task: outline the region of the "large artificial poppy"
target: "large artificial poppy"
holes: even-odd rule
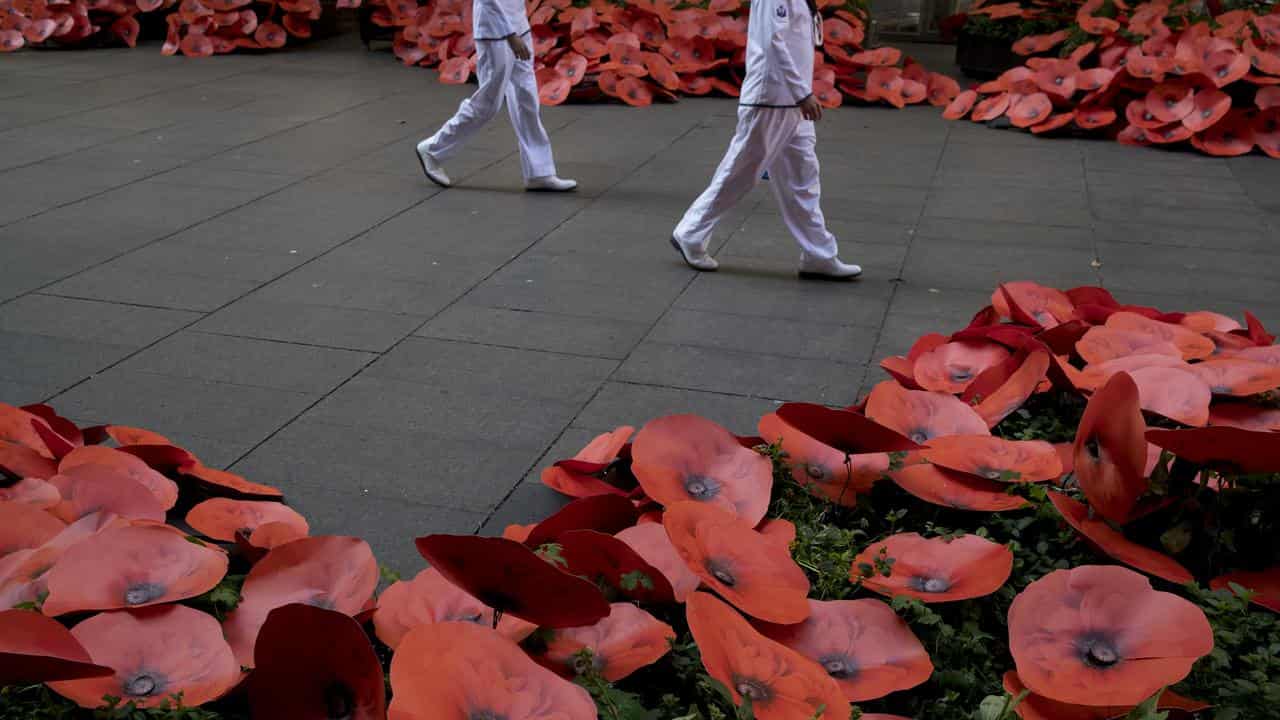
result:
[[[87,651],[62,624],[36,612],[25,610],[0,610],[0,686],[33,684],[51,681],[113,676],[115,671],[108,667],[94,664]]]
[[[609,605],[598,588],[590,582],[561,571],[520,543],[503,538],[491,538],[463,535],[431,535],[415,540],[418,550],[445,578],[496,611],[510,614],[540,626],[553,628],[578,626],[592,623],[608,615]]]
[[[1248,474],[1280,472],[1280,438],[1273,432],[1250,430],[1226,426],[1211,426],[1207,427],[1176,430],[1152,429],[1146,432],[1146,440],[1153,444],[1170,452],[1184,460],[1223,472]]]
[[[1138,354],[1160,354],[1181,358],[1182,354],[1178,347],[1168,340],[1149,334],[1103,326],[1096,326],[1089,329],[1076,345],[1076,352],[1087,362],[1092,364]]]
[[[802,623],[791,625],[756,624],[761,633],[819,664],[840,686],[846,699],[854,703],[876,699],[890,693],[915,687],[928,679],[934,670],[927,651],[905,622],[885,603],[876,599],[825,601],[810,600],[811,615]]]
[[[67,550],[100,533],[110,529],[127,526],[132,522],[111,514],[93,513],[69,525],[52,538],[37,547],[16,551],[0,559],[0,609],[7,609],[23,603],[34,602],[47,593],[49,571]]]
[[[1280,409],[1247,403],[1221,403],[1211,406],[1209,424],[1213,426],[1226,426],[1258,431],[1280,431]]]
[[[38,547],[54,537],[66,527],[66,523],[41,509],[30,504],[11,502],[0,502],[0,558],[17,551]]]
[[[355,620],[345,614],[310,605],[295,603],[272,609],[261,629],[256,643],[254,669],[249,682],[250,706],[255,717],[303,720],[386,720],[385,684],[381,664],[365,632]]]
[[[545,648],[538,660],[559,674],[570,678],[591,669],[612,683],[619,681],[640,669],[656,662],[668,653],[676,636],[673,628],[631,603],[613,603],[609,616],[592,625],[549,631]],[[583,650],[590,650],[591,668],[580,667],[578,657]]]
[[[1280,388],[1280,366],[1273,365],[1240,357],[1225,357],[1206,360],[1189,366],[1189,370],[1201,378],[1210,388],[1214,394],[1246,397],[1260,394]]]
[[[228,557],[220,549],[188,540],[181,531],[166,525],[145,523],[106,530],[96,535],[92,542],[82,542],[72,546],[54,564],[47,577],[48,596],[42,607],[44,613],[51,616],[86,610],[96,611],[140,607],[173,602],[201,595],[216,586],[227,573]]]
[[[1029,692],[1015,671],[1007,671],[1003,677],[1003,687],[1011,696],[1018,697],[1027,693],[1014,710],[1021,720],[1119,720],[1128,716],[1137,707],[1132,705],[1110,706],[1095,706],[1077,705],[1061,702]],[[1195,713],[1210,708],[1208,704],[1185,698],[1166,688],[1156,702],[1156,709],[1162,711],[1174,710],[1189,713]]]
[[[633,460],[632,471],[648,496],[663,505],[692,501],[723,507],[741,517],[751,526],[757,525],[767,512],[772,486],[772,467],[768,458],[742,446],[730,432],[710,421],[694,415],[675,415],[651,421],[637,434],[632,450]]]
[[[636,522],[640,514],[633,503],[622,496],[608,494],[587,496],[573,501],[531,528],[523,543],[535,549],[542,544],[556,542],[562,534],[577,530],[592,530],[608,533],[616,532],[631,526]]]
[[[249,499],[265,499],[282,497],[283,493],[277,488],[249,481],[237,474],[198,464],[182,468],[182,473],[187,479],[195,481],[202,489],[212,495],[227,495]]]
[[[998,343],[971,341],[956,341],[943,344],[923,354],[915,360],[913,369],[915,381],[925,390],[958,394],[962,392],[985,370],[1003,361],[1010,356],[1010,352]]]
[[[965,402],[949,394],[905,389],[892,380],[878,383],[869,395],[865,411],[868,418],[895,431],[917,443],[925,443],[934,438],[949,435],[974,435],[989,434],[987,423]]]
[[[56,488],[44,480],[32,477],[28,477],[6,487],[0,487],[0,504],[9,503],[26,505],[39,510],[50,510],[60,502],[61,497]],[[0,555],[4,555],[3,546],[0,543]]]
[[[520,647],[491,629],[469,623],[446,622],[418,626],[406,635],[391,661],[390,680],[393,696],[389,713],[390,720],[596,720],[596,705],[586,690],[564,679],[530,659]]]
[[[474,597],[447,580],[436,568],[428,568],[418,573],[412,580],[399,580],[387,588],[378,598],[378,606],[372,618],[377,637],[385,644],[394,650],[409,631],[421,624],[448,622],[472,622],[489,627],[493,625],[494,611]],[[537,629],[534,625],[510,615],[503,615],[497,625],[498,632],[518,643]]]
[[[889,473],[889,478],[905,491],[920,499],[933,504],[951,508],[976,511],[996,512],[1020,509],[1029,505],[1028,501],[1020,496],[1008,493],[1007,485],[930,464],[922,464]]]
[[[1145,423],[1139,404],[1139,389],[1127,373],[1116,373],[1090,399],[1078,427],[1073,448],[1073,465],[1077,480],[1094,510],[1103,517],[1118,523],[1126,521],[1141,495],[1146,491],[1149,485],[1145,471],[1146,454]]]
[[[1040,348],[1025,348],[1004,362],[983,372],[967,387],[962,399],[974,405],[974,409],[990,428],[996,426],[1005,418],[1021,407],[1036,391],[1048,372],[1052,361],[1049,352]]]
[[[1121,311],[1108,316],[1105,327],[1138,333],[1169,342],[1178,348],[1184,359],[1191,360],[1206,358],[1213,354],[1214,348],[1212,341],[1197,332],[1176,324],[1163,322],[1135,312]]]
[[[610,535],[590,530],[579,530],[566,533],[559,538],[560,556],[564,561],[564,571],[615,589],[625,597],[639,602],[666,603],[675,601],[674,591],[665,575],[623,541]]]
[[[1164,554],[1129,540],[1123,534],[1100,519],[1092,517],[1087,506],[1061,493],[1049,491],[1049,498],[1064,520],[1091,544],[1110,557],[1137,569],[1176,584],[1185,584],[1194,581],[1192,574],[1177,561]]]
[[[851,581],[861,581],[866,588],[887,596],[905,595],[927,602],[945,602],[983,597],[995,592],[1005,583],[1012,571],[1013,553],[1006,547],[976,535],[964,535],[953,540],[940,537],[925,538],[915,533],[900,533],[868,546],[855,557],[850,574]],[[879,558],[893,559],[888,577],[874,571],[875,564]]]
[[[47,459],[53,459],[54,456],[35,427],[46,423],[37,416],[23,409],[2,403],[0,403],[0,441],[5,441],[17,444],[36,452]]]
[[[114,669],[114,675],[48,683],[52,690],[85,708],[96,708],[104,704],[104,696],[117,697],[140,708],[156,707],[180,694],[183,706],[196,707],[219,698],[241,681],[241,670],[215,619],[210,615],[182,605],[166,605],[142,609],[101,613],[79,623],[70,632],[97,663]]]
[[[600,494],[625,494],[623,490],[605,481],[601,476],[611,468],[634,431],[633,427],[623,426],[611,432],[599,435],[569,461],[562,461],[542,471],[541,480],[547,486],[572,497],[583,497]],[[573,54],[579,58],[583,56]]]
[[[0,477],[7,475],[17,478],[36,478],[47,479],[57,473],[57,463],[34,449],[8,440],[0,439]]]
[[[1134,705],[1186,677],[1195,661],[1213,650],[1213,632],[1203,612],[1192,603],[1173,594],[1154,591],[1146,577],[1118,566],[1083,566],[1067,570],[1057,570],[1032,583],[1013,600],[1008,617],[1010,651],[1014,658],[1018,676],[1031,692],[1065,703],[1096,705]]]
[[[787,548],[755,531],[753,527],[726,511],[703,503],[685,502],[669,507],[663,517],[663,524],[677,551],[689,567],[703,582],[744,612],[760,620],[782,624],[800,622],[807,617],[809,610],[806,599],[810,586],[804,571],[793,561]]]
[[[703,665],[709,675],[727,687],[736,704],[749,698],[755,717],[761,720],[794,720],[798,718],[821,718],[825,720],[844,720],[852,711],[840,686],[821,666],[792,649],[761,634],[729,605],[707,593],[697,592],[690,596],[686,609],[689,628],[699,648]]]
[[[49,482],[60,493],[61,501],[50,511],[65,522],[72,523],[89,514],[100,512],[109,512],[126,518],[163,522],[165,518],[165,509],[160,501],[145,487],[125,474],[108,466],[84,465],[72,468],[51,478]]]
[[[212,498],[198,504],[187,513],[186,522],[190,527],[206,537],[225,542],[234,541],[238,532],[250,535],[259,527],[268,523],[284,523],[295,529],[297,537],[307,536],[309,529],[308,523],[303,516],[282,503],[269,501],[253,501],[224,498]]]
[[[1252,593],[1250,601],[1258,605],[1280,613],[1280,565],[1260,571],[1239,571],[1223,575],[1212,579],[1209,586],[1215,590],[1230,589],[1233,584],[1244,588]]]
[[[115,474],[128,477],[143,486],[155,496],[165,511],[176,505],[178,497],[178,488],[176,483],[153,469],[135,455],[104,446],[88,446],[77,448],[61,459],[58,471],[65,474],[73,468],[85,467],[100,468],[111,468]]]
[[[1075,306],[1062,291],[1027,281],[1002,283],[991,296],[991,303],[1000,317],[1016,322],[1048,329],[1076,318]]]
[[[1200,427],[1207,424],[1213,392],[1201,378],[1188,370],[1169,367],[1147,367],[1136,369],[1129,373],[1138,388],[1140,405],[1142,409],[1192,427]]]
[[[955,435],[933,438],[923,452],[924,458],[936,465],[989,480],[1010,483],[1030,483],[1058,479],[1063,473],[1061,462],[1053,445],[1044,441],[1016,441],[985,435]]]
[[[695,591],[701,582],[699,577],[691,571],[678,552],[668,536],[666,530],[660,522],[643,523],[619,532],[615,537],[628,545],[643,559],[662,573],[672,588],[674,599],[678,602],[685,602],[689,594]]]
[[[241,601],[224,622],[225,635],[241,665],[252,666],[257,635],[271,610],[292,603],[304,603],[354,616],[362,611],[374,592],[379,576],[377,563],[368,544],[359,538],[336,536],[317,536],[300,539],[272,549],[250,570],[241,589]]]
[[[1090,391],[1096,390],[1106,383],[1110,378],[1118,373],[1127,372],[1149,367],[1171,367],[1190,370],[1193,366],[1180,358],[1170,355],[1151,353],[1139,353],[1091,364],[1087,366],[1072,378],[1079,389]]]

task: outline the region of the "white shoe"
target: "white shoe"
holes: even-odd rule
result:
[[[685,263],[697,270],[704,272],[711,272],[717,270],[719,263],[708,254],[705,249],[691,249],[678,240],[673,234],[670,240],[671,244],[680,254]]]
[[[849,280],[859,277],[862,273],[862,268],[855,264],[844,263],[837,256],[828,259],[814,258],[806,255],[802,255],[798,273],[801,278],[808,279],[835,280]]]
[[[526,190],[532,192],[568,192],[577,188],[578,184],[575,180],[569,179],[563,179],[554,175],[538,177],[527,180],[525,186]]]
[[[416,152],[424,173],[428,179],[441,187],[446,188],[451,187],[451,180],[437,160],[431,155],[426,150],[427,141],[424,140],[417,145]]]

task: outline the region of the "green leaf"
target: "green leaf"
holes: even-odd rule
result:
[[[624,590],[629,591],[633,591],[640,587],[646,590],[654,590],[654,584],[649,575],[639,570],[624,574],[620,579],[620,587]]]

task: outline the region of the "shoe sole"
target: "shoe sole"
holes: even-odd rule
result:
[[[798,271],[799,278],[807,280],[816,280],[832,282],[846,282],[855,280],[861,277],[861,273],[850,275],[840,276],[814,272]]]
[[[687,266],[699,272],[714,272],[716,268],[709,269],[699,268],[690,261],[683,248],[673,235],[670,239],[670,242],[673,247],[678,253]]]
[[[442,188],[447,188],[451,187],[451,184],[442,182],[433,176],[428,170],[426,166],[425,160],[419,152],[415,148],[415,155],[418,159],[423,172],[427,179]]]

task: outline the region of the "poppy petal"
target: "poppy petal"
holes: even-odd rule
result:
[[[888,596],[906,595],[927,602],[946,602],[987,596],[1002,587],[1012,571],[1013,555],[1007,547],[975,535],[965,535],[949,540],[941,537],[925,538],[915,533],[900,533],[868,546],[855,558],[850,575],[852,581],[859,581],[870,590]],[[864,566],[873,566],[880,557],[893,559],[891,573],[887,577],[873,573],[869,576],[864,575]]]
[[[1260,571],[1253,572],[1245,571],[1238,571],[1214,578],[1210,583],[1210,587],[1216,590],[1231,589],[1231,585],[1238,585],[1254,593],[1250,599],[1253,603],[1271,610],[1280,614],[1280,565]]]
[[[868,418],[895,431],[917,443],[925,443],[934,438],[948,435],[967,434],[973,435],[990,434],[987,424],[977,412],[963,401],[948,394],[908,390],[891,381],[876,384],[867,400],[866,413]]]
[[[305,518],[294,510],[280,502],[236,500],[225,498],[212,498],[198,504],[189,511],[186,517],[187,524],[202,535],[211,539],[231,543],[239,531],[251,535],[259,526],[272,522],[286,523],[296,529],[295,537],[307,536],[310,529]]]
[[[110,676],[115,673],[111,668],[94,664],[87,652],[67,629],[58,622],[36,612],[24,610],[0,610],[0,686],[33,684],[54,681]]]
[[[905,491],[922,500],[940,506],[965,510],[995,512],[1014,510],[1029,506],[1028,500],[1006,492],[1007,486],[988,480],[929,464],[922,464],[889,473],[890,479]]]
[[[447,622],[472,622],[491,628],[494,615],[493,610],[449,581],[436,568],[426,568],[411,580],[397,581],[385,590],[378,599],[378,606],[372,618],[377,636],[385,644],[394,650],[409,631],[422,624]],[[509,615],[502,615],[496,631],[516,642],[522,641],[536,629],[534,625]]]
[[[1077,430],[1073,451],[1073,466],[1078,481],[1092,508],[1105,518],[1118,523],[1125,522],[1149,484],[1144,468],[1146,460],[1145,421],[1141,413],[1140,390],[1130,375],[1122,372],[1114,375],[1090,398]]]
[[[545,650],[537,659],[548,668],[563,676],[571,678],[578,673],[577,655],[584,650],[590,650],[594,670],[610,682],[618,682],[640,669],[656,662],[669,652],[676,635],[672,628],[631,603],[614,603],[608,616],[593,625],[550,631]]]
[[[999,482],[1027,483],[1055,480],[1061,476],[1063,471],[1057,452],[1052,445],[1044,441],[1012,441],[987,435],[975,436],[958,435],[934,438],[923,452],[924,458],[934,464],[963,473]]]
[[[528,546],[534,548],[544,544],[556,542],[565,533],[577,530],[593,530],[605,533],[613,533],[634,525],[640,513],[632,502],[621,496],[610,494],[584,497],[571,502],[532,528],[524,542]]]
[[[1102,520],[1091,517],[1088,507],[1061,493],[1049,491],[1050,500],[1066,522],[1106,555],[1137,569],[1176,584],[1193,583],[1194,577],[1181,564],[1164,554],[1133,542]]]
[[[1186,461],[1227,472],[1248,474],[1280,472],[1280,446],[1274,433],[1222,426],[1213,426],[1177,430],[1161,429],[1151,429],[1146,432],[1146,440]]]
[[[51,511],[54,515],[67,522],[74,522],[89,514],[101,511],[112,513],[125,518],[164,522],[165,510],[158,499],[147,488],[116,469],[108,466],[82,465],[70,469],[48,480],[59,492],[61,500]]]
[[[619,532],[615,537],[627,544],[643,559],[662,573],[673,589],[673,596],[677,602],[685,602],[689,594],[695,591],[701,582],[680,556],[667,534],[666,530],[660,523],[643,523]]]
[[[626,543],[610,535],[590,530],[578,530],[563,534],[558,539],[561,556],[566,561],[565,572],[616,588],[623,596],[638,602],[653,603],[668,603],[674,601],[674,590],[661,571],[647,562]]]

